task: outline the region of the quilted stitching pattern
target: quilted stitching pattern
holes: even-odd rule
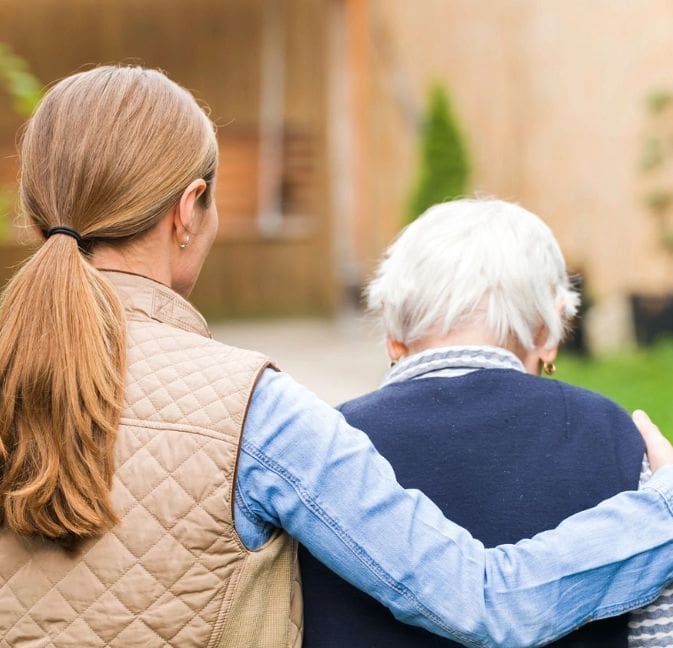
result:
[[[133,340],[128,356],[129,374],[138,378],[127,385],[127,406],[123,414],[124,421],[139,421],[164,425],[192,426],[204,431],[214,430],[231,442],[238,443],[238,434],[250,385],[250,375],[256,373],[263,361],[260,355],[225,346],[192,333],[175,334],[175,329],[167,324],[156,323],[150,326],[132,326]],[[228,368],[227,372],[222,371],[224,366]]]
[[[74,555],[66,555],[48,542],[22,539],[0,530],[0,648],[24,646],[207,646],[217,620],[222,598],[245,556],[234,535],[230,501],[232,476],[243,417],[254,378],[266,362],[262,356],[221,345],[198,335],[156,321],[130,321],[127,401],[117,442],[117,465],[112,495],[122,523],[102,538],[87,543]],[[165,309],[168,302],[159,300],[160,307]]]

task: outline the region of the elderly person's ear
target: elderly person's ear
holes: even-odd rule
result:
[[[558,352],[558,347],[556,346],[550,348],[542,348],[539,354],[539,361],[537,369],[538,374],[542,370],[545,374],[550,375],[554,374],[556,370],[555,362]]]
[[[398,340],[395,340],[391,338],[386,338],[386,344],[387,352],[391,361],[391,366],[398,362],[404,356],[408,355],[409,350],[406,344]]]
[[[556,371],[555,362],[558,352],[558,344],[551,347],[547,346],[549,335],[548,329],[543,324],[538,331],[534,339],[535,347],[526,353],[523,359],[523,363],[527,371],[532,374],[538,375],[543,371],[550,376]]]

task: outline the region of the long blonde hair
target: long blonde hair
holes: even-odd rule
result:
[[[88,253],[99,244],[119,245],[148,231],[179,199],[186,186],[196,178],[205,178],[209,188],[200,199],[207,205],[218,159],[213,125],[191,94],[154,69],[109,66],[77,74],[60,81],[48,93],[27,126],[21,145],[20,210],[42,233],[59,224],[79,231],[85,243],[65,235],[50,236],[9,282],[0,299],[0,523],[17,533],[55,539],[67,544],[103,533],[118,521],[110,497],[114,469],[113,452],[123,403],[126,349],[126,328],[121,304],[110,284],[87,260]]]

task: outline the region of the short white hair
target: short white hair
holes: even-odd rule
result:
[[[537,335],[543,325],[548,333],[544,346],[551,348],[559,344],[577,310],[580,297],[571,285],[560,248],[549,227],[538,217],[518,205],[495,199],[462,199],[435,205],[404,229],[387,251],[366,291],[369,308],[380,315],[387,336],[407,344],[419,341],[430,335],[445,335],[463,326],[477,322],[488,330],[497,345],[507,346],[514,337],[527,351],[535,348]]]

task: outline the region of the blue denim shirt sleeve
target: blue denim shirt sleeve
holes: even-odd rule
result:
[[[348,426],[343,417],[285,374],[266,369],[254,392],[242,438],[235,506],[236,528],[247,547],[258,548],[280,526],[338,574],[388,606],[398,619],[472,646],[528,646],[544,644],[591,620],[617,614],[650,602],[673,576],[673,467],[661,469],[642,491],[621,494],[564,521],[559,527],[518,543],[487,550],[465,530],[444,518],[440,510],[419,491],[402,489],[397,483],[392,468],[376,451],[365,434]]]

